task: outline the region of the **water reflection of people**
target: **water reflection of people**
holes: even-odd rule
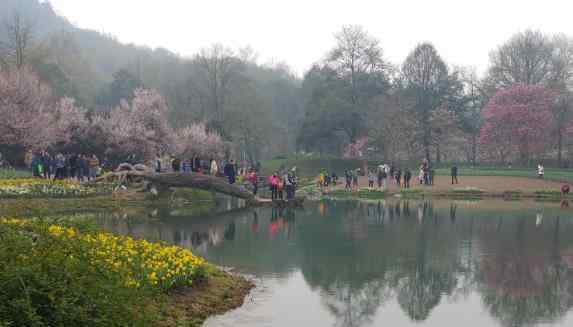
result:
[[[271,210],[271,222],[269,226],[269,231],[272,237],[275,237],[278,233],[283,228],[284,224],[283,212],[284,208],[280,207],[273,207]]]
[[[543,218],[543,214],[540,212],[539,211],[536,215],[536,226],[540,226],[542,222]]]
[[[254,233],[258,233],[259,229],[259,224],[257,210],[253,211],[253,221],[251,225],[251,231]]]
[[[453,201],[450,205],[450,219],[452,223],[455,223],[456,217],[457,206]]]

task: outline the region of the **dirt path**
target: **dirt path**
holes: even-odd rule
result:
[[[423,189],[426,191],[444,192],[454,189],[470,187],[479,189],[485,192],[487,192],[521,191],[525,193],[532,193],[536,191],[560,191],[561,184],[558,182],[541,179],[518,177],[479,176],[458,176],[459,184],[455,185],[451,185],[451,178],[446,176],[438,176],[435,180],[433,186],[427,186],[419,185],[416,180],[412,179],[411,184],[411,188],[416,189]],[[359,177],[359,187],[368,187],[368,182],[367,177]],[[394,182],[389,184],[390,191],[399,191],[397,186]],[[343,189],[344,185],[339,183],[336,189]]]

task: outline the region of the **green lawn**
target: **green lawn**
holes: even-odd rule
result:
[[[263,175],[271,174],[282,167],[291,168],[296,165],[300,176],[312,177],[318,174],[323,167],[330,172],[335,171],[339,176],[343,176],[344,170],[351,169],[361,168],[363,164],[364,160],[360,159],[324,158],[292,158],[262,161],[262,167]],[[471,168],[459,167],[459,176],[502,176],[525,177],[537,178],[536,168],[514,168],[488,167]],[[568,181],[573,183],[573,169],[561,169],[545,168],[545,178],[550,180],[561,181]],[[436,174],[440,176],[450,176],[450,171],[450,167],[436,169]],[[369,167],[374,167],[381,163],[379,161],[368,161]]]
[[[485,168],[459,168],[459,176],[498,176],[521,177],[526,177],[535,178],[537,177],[535,169],[529,169],[517,168],[513,169],[507,168],[483,167]],[[545,178],[549,180],[573,182],[573,170],[563,169],[557,169],[545,168]],[[436,174],[442,176],[450,176],[450,168],[442,168],[436,170]]]
[[[19,178],[27,178],[32,177],[32,175],[29,171],[21,170],[8,169],[0,168],[0,179]]]

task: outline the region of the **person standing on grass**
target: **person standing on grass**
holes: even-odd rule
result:
[[[537,173],[539,178],[543,178],[544,176],[544,168],[542,164],[540,163],[538,164]]]
[[[374,187],[374,183],[376,178],[375,174],[373,170],[369,170],[368,175],[368,187],[371,189],[375,188]]]
[[[406,168],[405,172],[404,173],[404,188],[410,188],[410,182],[412,175],[412,174],[409,168]]]
[[[360,169],[359,167],[358,169],[354,170],[352,176],[353,189],[357,191],[359,186],[358,182]]]
[[[347,191],[351,191],[352,187],[352,176],[349,170],[345,170],[345,182],[346,180],[345,189]]]
[[[400,169],[398,168],[397,167],[395,174],[395,178],[397,187],[399,188],[401,187],[401,183],[402,173]]]
[[[458,169],[457,165],[454,164],[451,168],[451,173],[452,185],[460,183],[458,181]]]
[[[377,185],[379,189],[382,188],[383,176],[383,167],[381,166],[379,166],[377,170]]]

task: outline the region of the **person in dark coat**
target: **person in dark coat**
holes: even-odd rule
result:
[[[406,188],[410,188],[410,182],[412,175],[411,171],[410,169],[406,169],[404,175],[404,187]]]
[[[455,165],[454,164],[451,168],[451,173],[452,185],[454,184],[458,184],[458,167]]]
[[[230,185],[235,183],[236,176],[236,172],[235,165],[233,160],[232,160],[224,166],[224,173],[227,177]]]

